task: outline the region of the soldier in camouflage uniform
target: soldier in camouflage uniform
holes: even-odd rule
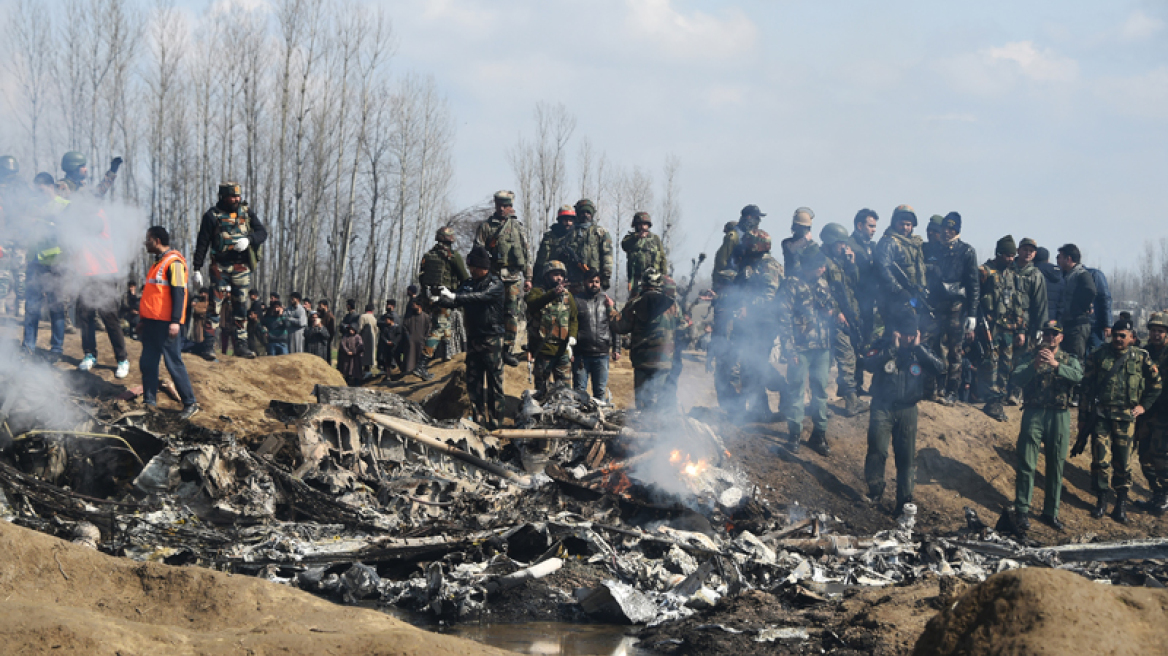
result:
[[[747,205],[741,211],[740,219],[736,222],[728,222],[724,228],[723,242],[715,256],[713,279],[713,289],[717,296],[714,301],[711,340],[707,355],[707,370],[711,359],[716,362],[715,377],[715,386],[720,405],[731,413],[740,409],[739,389],[741,381],[735,350],[731,349],[728,339],[733,328],[734,318],[739,300],[733,292],[733,284],[737,276],[741,254],[740,243],[742,236],[757,228],[763,215],[757,205]]]
[[[868,409],[868,405],[859,400],[856,387],[857,373],[856,369],[857,357],[864,347],[859,327],[861,323],[857,290],[860,284],[854,253],[847,244],[848,234],[845,227],[837,223],[829,223],[821,230],[820,237],[828,259],[825,275],[834,299],[844,318],[843,322],[834,328],[832,349],[837,368],[837,394],[845,400],[844,416],[854,416]]]
[[[1055,320],[1042,325],[1042,344],[1035,350],[1026,353],[1013,373],[1015,383],[1024,390],[1024,403],[1020,431],[1017,442],[1016,491],[1014,510],[1014,524],[1022,533],[1028,528],[1035,473],[1040,450],[1045,456],[1045,492],[1042,521],[1058,530],[1064,528],[1058,518],[1063,479],[1063,470],[1070,439],[1070,415],[1068,410],[1073,389],[1083,378],[1083,364],[1074,356],[1060,349],[1063,336],[1061,325]]]
[[[935,317],[928,331],[922,328],[923,338],[931,351],[947,361],[947,370],[937,387],[944,405],[956,404],[961,384],[961,372],[965,340],[974,336],[980,291],[980,277],[975,249],[960,239],[962,220],[958,212],[951,212],[940,220],[938,240],[924,245],[928,298]]]
[[[0,247],[0,311],[6,311],[7,305],[6,300],[9,292],[15,290],[17,317],[23,314],[27,260],[27,251],[16,239],[15,225],[11,225],[22,210],[19,205],[28,200],[29,190],[24,187],[18,177],[20,165],[13,156],[2,156],[0,160],[0,234],[4,235]]]
[[[811,390],[810,414],[814,425],[808,446],[825,457],[830,454],[826,434],[828,420],[827,409],[827,391],[831,358],[832,333],[836,325],[844,321],[824,276],[828,261],[817,246],[802,253],[800,271],[789,272],[778,294],[777,312],[778,330],[782,355],[787,364],[786,386],[781,399],[780,410],[788,425],[788,437],[792,450],[797,449],[803,428],[805,396],[809,379]]]
[[[631,296],[639,294],[640,281],[644,272],[650,268],[663,272],[668,270],[668,260],[663,243],[657,235],[650,232],[652,224],[650,216],[647,212],[636,212],[633,217],[631,232],[622,238],[621,246],[626,254],[627,274]]]
[[[470,277],[461,256],[453,250],[455,235],[450,227],[445,226],[436,231],[436,244],[423,256],[419,280],[423,288],[432,288],[436,285],[451,290],[456,289]],[[451,338],[451,309],[431,303],[426,303],[426,309],[431,318],[430,331],[426,337],[421,359],[412,373],[427,381],[433,376],[428,371],[427,365],[431,362],[440,343]],[[449,357],[449,342],[446,353]]]
[[[255,358],[248,343],[247,324],[247,299],[253,270],[259,259],[259,249],[267,239],[266,227],[242,198],[242,186],[234,182],[224,182],[219,185],[219,201],[202,216],[192,265],[192,281],[196,289],[203,287],[202,266],[210,250],[210,278],[213,288],[213,302],[209,318],[213,330],[218,330],[224,302],[230,295],[235,334],[234,355],[246,358]]]
[[[563,261],[563,252],[569,245],[576,219],[576,211],[571,205],[565,205],[560,207],[557,214],[557,222],[542,236],[533,267],[533,272],[540,272],[544,271],[548,262],[554,260]]]
[[[1079,435],[1070,457],[1075,457],[1085,449],[1090,435],[1092,462],[1092,489],[1097,496],[1093,517],[1103,518],[1109,487],[1107,470],[1111,469],[1110,486],[1116,490],[1116,503],[1111,515],[1117,522],[1126,523],[1126,509],[1131,481],[1130,463],[1133,435],[1133,422],[1144,414],[1146,409],[1153,407],[1161,391],[1161,379],[1158,369],[1147,352],[1134,345],[1135,337],[1134,328],[1129,320],[1121,319],[1112,326],[1110,346],[1099,348],[1087,357],[1082,385],[1082,398],[1078,423]]]
[[[1027,320],[1018,289],[1018,279],[1013,263],[1017,250],[1012,236],[1008,235],[998,241],[994,260],[989,260],[980,267],[980,295],[978,336],[983,346],[983,357],[977,368],[980,388],[986,414],[999,421],[1007,421],[1003,406],[1003,400],[1010,377],[1014,349],[1023,347],[1026,342]]]
[[[602,289],[609,290],[614,268],[613,246],[611,236],[604,228],[594,221],[596,210],[595,204],[590,199],[581,199],[575,204],[576,216],[576,223],[568,242],[568,247],[561,255],[567,258],[562,261],[567,267],[568,281],[574,291],[583,291],[585,273],[592,270],[600,270]]]
[[[562,263],[552,259],[545,266],[541,286],[535,287],[526,294],[528,337],[528,358],[534,361],[533,367],[537,396],[542,399],[546,393],[549,377],[558,385],[566,386],[571,384],[572,347],[576,344],[578,333],[578,307],[574,297],[566,288],[567,267]]]
[[[772,420],[768,394],[768,384],[778,375],[769,359],[777,332],[775,309],[775,298],[783,279],[783,266],[770,255],[772,244],[769,235],[761,229],[754,229],[742,236],[739,269],[732,292],[737,310],[729,343],[733,353],[727,357],[726,365],[737,361],[741,374],[741,393],[733,412],[746,411],[740,415],[744,420],[768,423]]]
[[[781,244],[784,269],[791,272],[800,270],[800,256],[816,243],[810,235],[814,213],[809,207],[798,207],[794,213],[791,228],[792,236],[783,240]]]
[[[669,396],[669,377],[674,361],[675,332],[682,326],[682,314],[675,301],[663,291],[664,276],[654,269],[648,269],[643,275],[641,283],[641,294],[627,303],[614,327],[618,334],[631,334],[630,360],[634,370],[635,399],[638,410],[649,411],[671,412],[676,410],[676,399]]]
[[[1136,419],[1135,436],[1141,468],[1153,496],[1147,506],[1150,512],[1158,516],[1168,510],[1168,395],[1162,394],[1142,416]],[[1148,334],[1147,351],[1158,372],[1163,372],[1168,365],[1168,312],[1153,312],[1147,323]]]
[[[1023,238],[1018,246],[1018,255],[1015,260],[1014,265],[1017,275],[1018,290],[1028,324],[1032,333],[1037,333],[1033,328],[1039,326],[1045,326],[1048,318],[1048,299],[1045,276],[1033,263],[1038,247],[1036,242],[1030,238]],[[1017,405],[1020,401],[1018,384],[1011,383],[1007,391],[1006,400],[1007,405]],[[1020,350],[1015,352],[1014,368],[1018,365],[1024,352]],[[1032,339],[1041,338],[1040,334],[1031,334]]]
[[[513,207],[514,193],[509,191],[499,191],[494,196],[495,212],[477,227],[473,243],[486,249],[492,260],[492,270],[504,283],[506,295],[506,317],[502,358],[507,366],[518,366],[518,360],[513,352],[520,322],[522,293],[529,292],[532,286],[532,272],[525,232],[515,215]]]
[[[90,183],[86,157],[82,153],[75,151],[69,151],[62,158],[61,167],[66,175],[57,182],[63,197],[69,197],[84,189],[89,189]],[[122,157],[116,157],[111,161],[109,170],[105,174],[102,180],[92,191],[93,196],[100,199],[105,196],[115,183],[118,171],[123,161]]]
[[[901,204],[894,211],[888,228],[877,244],[874,253],[875,263],[874,268],[878,282],[878,309],[881,317],[899,316],[909,311],[918,317],[928,309],[924,305],[926,277],[921,237],[912,234],[918,223],[913,207]]]

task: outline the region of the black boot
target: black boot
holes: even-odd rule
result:
[[[1127,517],[1126,510],[1128,502],[1128,495],[1127,490],[1118,490],[1116,502],[1110,517],[1115,521],[1123,524],[1127,524]]]
[[[252,359],[256,358],[256,354],[250,349],[245,340],[239,340],[237,339],[234,346],[234,354],[236,357],[240,357],[248,359]]]
[[[809,447],[821,456],[826,457],[830,456],[830,450],[824,429],[813,429],[809,441]]]
[[[511,349],[505,347],[502,357],[504,364],[508,366],[514,367],[519,365],[519,361],[515,354],[511,352]]]
[[[1092,512],[1092,517],[1096,519],[1102,519],[1106,511],[1106,493],[1097,495],[1096,504]]]
[[[430,357],[422,356],[419,360],[415,369],[411,373],[424,381],[432,380],[433,376],[428,370],[428,364],[431,359]]]
[[[852,417],[869,410],[869,403],[859,400],[857,394],[853,392],[848,394],[844,397],[845,405],[844,415],[848,417]]]

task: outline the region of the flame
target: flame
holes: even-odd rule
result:
[[[675,450],[670,453],[669,462],[672,464],[678,465],[682,473],[692,477],[697,476],[704,472],[709,467],[708,463],[705,459],[701,459],[695,462],[691,458],[689,454],[682,455],[679,450]]]
[[[681,454],[679,450],[673,450],[670,455],[669,462],[675,464],[681,461]]]

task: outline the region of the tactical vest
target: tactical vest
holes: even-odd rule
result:
[[[902,257],[893,263],[902,269],[909,282],[924,288],[926,283],[925,264],[923,253],[923,242],[919,236],[906,237],[890,230],[885,233],[898,247]]]
[[[1108,346],[1103,346],[1101,350],[1099,361],[1099,373],[1101,377],[1096,392],[1096,408],[1117,408],[1130,409],[1138,405],[1144,393],[1145,383],[1143,368],[1148,357],[1142,349],[1131,345],[1124,353],[1117,354]],[[1126,357],[1114,375],[1109,375],[1117,359]]]
[[[1018,287],[1017,275],[1011,266],[998,271],[987,264],[982,267],[982,274],[984,281],[982,285],[981,308],[984,316],[991,319],[996,327],[1014,331],[1026,329],[1026,309],[1023,305]]]
[[[1035,376],[1024,388],[1025,407],[1044,407],[1065,409],[1069,407],[1073,390],[1075,386],[1058,373],[1058,369],[1046,366],[1037,360],[1038,351],[1034,357]],[[1065,351],[1060,350],[1054,356],[1060,366],[1066,365],[1075,357]]]
[[[543,338],[545,345],[552,345],[557,347],[568,340],[570,327],[571,310],[566,293],[543,307],[541,313],[539,325],[540,334]]]
[[[211,210],[216,223],[215,237],[212,243],[212,255],[217,256],[232,251],[236,243],[241,239],[250,236],[251,230],[247,204],[241,204],[237,211],[233,213],[225,212],[217,206]]]
[[[425,253],[423,258],[422,273],[420,281],[423,286],[444,286],[450,290],[454,290],[461,284],[462,280],[457,280],[453,265],[451,261],[453,256],[449,248],[441,245],[437,245]]]
[[[642,238],[636,237],[628,242],[628,248],[626,248],[629,275],[634,284],[638,284],[641,276],[647,269],[654,266],[660,257],[659,241],[653,234]]]

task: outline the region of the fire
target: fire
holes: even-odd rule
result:
[[[679,450],[675,450],[670,453],[669,463],[680,465],[681,472],[692,477],[697,476],[704,472],[709,466],[705,459],[701,459],[695,462],[691,460],[689,454],[685,454],[684,458]]]

